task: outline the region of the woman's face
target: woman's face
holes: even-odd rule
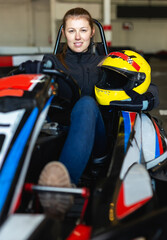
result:
[[[66,24],[64,31],[64,34],[66,38],[68,47],[73,51],[76,52],[83,52],[87,51],[88,47],[89,46],[91,37],[94,35],[94,29],[92,30],[87,19],[83,17],[71,17],[67,19]]]

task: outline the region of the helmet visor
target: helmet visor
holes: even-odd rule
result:
[[[137,86],[144,82],[145,76],[145,74],[143,73],[135,72],[124,70],[117,68],[110,68],[102,67],[103,72],[102,76],[102,80],[98,85],[102,87],[103,84],[103,87],[105,82],[105,87],[107,87],[107,89],[132,89]]]

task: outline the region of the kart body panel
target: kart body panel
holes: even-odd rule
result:
[[[0,158],[0,187],[1,191],[0,206],[0,219],[4,219],[4,216],[14,212],[22,190],[27,170],[36,139],[40,131],[47,114],[52,97],[51,83],[50,79],[43,75],[19,75],[1,79],[3,87],[0,91],[1,93],[0,122],[1,149]]]

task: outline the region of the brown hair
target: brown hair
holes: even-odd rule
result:
[[[75,8],[68,10],[65,14],[63,18],[63,29],[67,28],[66,27],[66,24],[67,20],[71,17],[83,17],[87,19],[92,30],[93,32],[93,20],[89,12],[83,8],[76,7],[78,8]],[[67,44],[65,44],[63,48],[62,52],[57,54],[57,57],[62,64],[68,69],[68,67],[66,63],[65,62],[65,57],[67,49]]]

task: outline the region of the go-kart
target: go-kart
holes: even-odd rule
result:
[[[70,110],[79,97],[78,88],[74,80],[57,69],[53,70],[45,69],[43,74],[21,74],[0,78],[0,208],[0,239],[54,239],[81,239],[86,240],[91,239],[95,240],[112,239],[132,239],[140,237],[147,239],[166,239],[167,209],[166,204],[167,196],[165,192],[166,182],[167,138],[165,132],[156,119],[146,112],[134,112],[122,111],[117,108],[111,107],[99,106],[102,112],[106,126],[109,149],[107,158],[103,161],[98,161],[91,156],[90,160],[77,187],[65,188],[42,186],[38,185],[38,179],[41,171],[48,162],[58,159],[60,153],[68,132]],[[47,213],[43,209],[40,200],[40,194],[48,194],[51,199],[58,197],[61,203],[72,197],[73,202],[64,206],[65,211],[61,214]],[[58,97],[58,88],[59,78],[63,78],[73,93],[70,99]],[[65,113],[67,121],[63,121]]]

